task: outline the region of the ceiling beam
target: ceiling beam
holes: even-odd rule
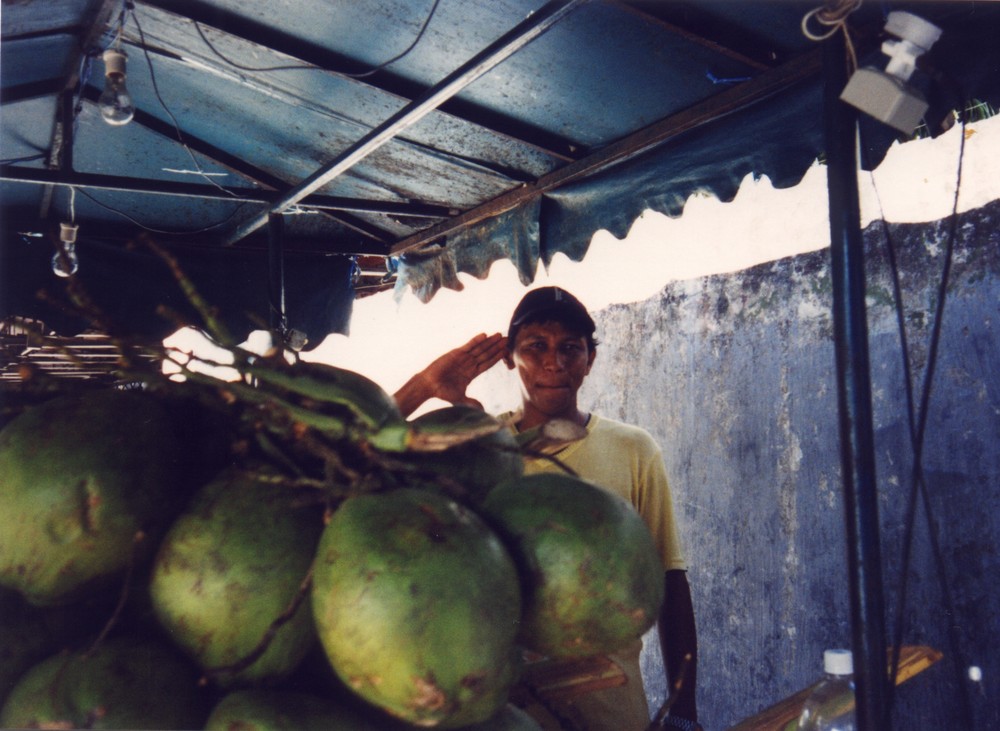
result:
[[[61,78],[54,78],[20,84],[7,87],[0,91],[0,105],[6,105],[29,100],[51,96],[59,93],[65,87],[65,80]]]
[[[186,132],[181,132],[179,140],[177,129],[171,124],[137,107],[132,123],[137,124],[204,157],[209,161],[271,191],[285,191],[292,187],[290,183],[230,153]],[[451,209],[430,204],[403,202],[398,203],[373,201],[368,205],[360,199],[339,198],[346,204],[342,206],[315,206],[322,213],[336,222],[384,245],[388,245],[390,238],[386,232],[350,214],[355,213],[380,213],[421,218],[440,218],[454,213]],[[96,104],[100,92],[89,85],[83,92],[83,98]],[[269,197],[267,202],[273,201],[274,197]]]
[[[273,190],[277,190],[287,187],[287,183],[264,170],[252,165],[246,161],[186,132],[180,132],[171,124],[137,107],[132,122],[172,142],[186,147],[193,153],[199,154],[212,163],[228,170],[254,183]],[[88,85],[83,91],[82,98],[97,105],[101,91]]]
[[[76,36],[81,32],[81,26],[77,24],[71,24],[58,27],[48,27],[16,34],[6,35],[2,37],[2,43],[12,43],[22,41],[29,41],[52,38],[65,35]]]
[[[632,156],[664,141],[738,110],[801,81],[819,74],[822,68],[820,48],[816,48],[791,61],[741,84],[723,91],[676,114],[671,115],[592,154],[542,177],[533,183],[523,185],[448,220],[400,240],[390,248],[394,257],[418,249],[446,236],[515,208],[547,192]]]
[[[541,35],[586,0],[553,0],[527,18],[430,89],[423,97],[412,102],[367,134],[360,140],[296,186],[263,214],[256,216],[240,225],[226,240],[229,246],[266,224],[268,215],[284,210],[328,183],[437,108],[446,100],[454,96],[504,60]]]
[[[228,187],[224,190],[211,185],[165,180],[151,180],[121,176],[19,167],[4,165],[0,167],[0,181],[101,190],[124,191],[134,193],[270,205],[281,196],[280,192],[249,188]],[[380,201],[319,195],[305,197],[298,205],[302,209],[348,211],[420,218],[442,219],[453,211],[445,207],[405,202]]]
[[[764,62],[746,55],[730,47],[689,29],[668,21],[621,0],[610,0],[610,4],[623,11],[631,13],[646,22],[684,39],[757,70],[761,71],[772,68],[774,64]]]

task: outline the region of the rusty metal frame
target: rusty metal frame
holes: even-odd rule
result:
[[[586,0],[554,0],[527,18],[430,89],[425,95],[409,104],[363,137],[356,143],[294,187],[265,212],[241,224],[227,237],[225,244],[231,246],[267,223],[269,215],[285,210],[329,182],[431,112],[507,58],[544,33]]]

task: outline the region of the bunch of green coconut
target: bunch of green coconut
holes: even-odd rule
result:
[[[526,651],[552,658],[604,655],[632,642],[653,624],[662,598],[662,570],[647,529],[626,502],[568,474],[524,476],[522,445],[494,418],[468,407],[447,407],[404,421],[389,396],[362,375],[327,366],[301,365],[260,372],[238,383],[124,390],[108,388],[60,395],[19,412],[0,431],[0,610],[0,727],[228,729],[349,729],[466,728],[492,731],[541,728],[511,702]]]

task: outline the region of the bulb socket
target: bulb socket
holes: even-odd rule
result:
[[[78,229],[78,225],[69,223],[60,223],[60,241],[67,244],[72,244],[76,242]]]
[[[126,74],[127,55],[122,51],[117,49],[108,49],[103,52],[102,58],[105,65],[105,76],[119,76],[124,78]]]

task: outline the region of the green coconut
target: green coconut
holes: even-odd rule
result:
[[[70,602],[97,589],[107,580],[152,551],[152,536],[180,510],[191,491],[191,474],[184,462],[185,454],[167,409],[157,400],[138,392],[103,390],[56,398],[21,413],[0,432],[0,513],[5,523],[0,535],[0,584],[19,591],[33,604],[50,605]]]
[[[476,421],[495,424],[496,430],[491,433],[440,451],[424,452],[412,456],[413,462],[423,473],[441,476],[437,486],[451,496],[473,505],[478,505],[493,488],[501,482],[522,476],[524,468],[524,462],[513,433],[481,410],[467,405],[453,405],[424,413],[410,422],[414,433],[425,435],[437,433],[447,435],[451,429]]]
[[[109,596],[110,602],[78,604],[53,607],[39,607],[29,604],[19,593],[9,589],[0,588],[0,705],[25,671],[50,655],[88,638],[93,639],[114,610],[113,603],[118,597]]]
[[[520,595],[517,568],[500,541],[474,512],[435,492],[403,488],[389,493],[358,496],[344,502],[325,528],[316,557],[313,592],[313,611],[322,644],[337,676],[363,699],[396,717],[417,725],[453,728],[486,720],[501,709],[520,668],[514,642],[520,613]]]
[[[247,681],[261,681],[281,677],[294,669],[316,641],[308,602],[299,593],[309,570],[322,527],[321,515],[313,509],[292,507],[296,493],[286,487],[269,484],[237,471],[228,471],[203,487],[167,533],[154,560],[150,582],[150,596],[155,616],[173,640],[222,686]],[[246,662],[271,632],[272,624],[277,627],[265,651],[251,663]],[[278,622],[299,598],[304,600],[284,622]]]
[[[648,529],[630,503],[601,488],[571,476],[553,473],[528,476],[497,486],[486,499],[482,510],[507,543],[524,579],[525,606],[519,639],[527,648],[551,657],[578,657],[615,652],[640,637],[654,623],[663,599],[663,567]]]
[[[199,688],[197,670],[169,647],[149,640],[121,637],[105,643],[91,654],[63,653],[49,657],[28,670],[10,693],[0,713],[0,727],[7,728],[180,729],[200,728],[206,719],[208,707],[203,689]]]
[[[295,691],[253,688],[234,691],[225,696],[213,709],[205,725],[206,731],[384,731],[385,726],[372,715],[334,699]]]

